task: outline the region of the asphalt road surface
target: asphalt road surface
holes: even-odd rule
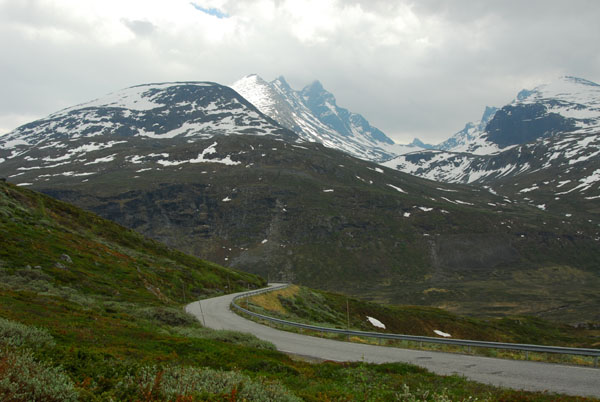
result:
[[[279,351],[333,361],[362,361],[374,363],[403,362],[420,366],[440,375],[461,375],[473,381],[509,388],[536,391],[546,391],[571,395],[600,397],[600,369],[534,362],[509,360],[439,352],[421,351],[337,341],[287,332],[267,327],[241,317],[230,310],[230,304],[233,298],[242,293],[238,293],[195,302],[186,306],[186,311],[194,315],[208,328],[233,330],[250,333],[275,345]]]

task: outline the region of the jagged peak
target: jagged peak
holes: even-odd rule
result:
[[[250,74],[243,77],[232,84],[231,87],[238,87],[241,85],[268,85],[270,84],[257,74]]]
[[[426,149],[430,149],[433,148],[433,145],[426,143],[425,143],[418,138],[416,136],[411,143],[407,145],[412,146],[414,146]]]
[[[481,120],[483,122],[485,122],[491,119],[498,110],[498,108],[496,107],[490,106],[486,106],[483,114]]]
[[[325,89],[319,80],[315,80],[305,87],[303,91],[310,91],[317,90],[322,91]]]
[[[294,91],[286,80],[283,75],[281,75],[271,82],[272,86],[273,85],[283,89],[287,91]]]
[[[273,82],[279,82],[285,84],[289,86],[289,85],[286,80],[284,76],[282,75],[278,76]]]

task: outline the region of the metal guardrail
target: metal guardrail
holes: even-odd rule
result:
[[[373,332],[351,330],[345,329],[323,327],[284,320],[256,313],[242,307],[236,303],[237,300],[272,291],[283,289],[290,285],[287,284],[251,291],[235,297],[231,302],[231,306],[239,311],[248,315],[269,321],[298,328],[322,332],[326,332],[352,336],[369,337],[382,339],[403,340],[408,341],[455,345],[460,346],[515,350],[520,351],[589,356],[594,357],[594,367],[598,367],[598,360],[600,356],[600,349],[548,346],[528,344],[509,343],[441,338]]]

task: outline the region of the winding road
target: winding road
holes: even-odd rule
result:
[[[600,369],[525,361],[518,361],[448,353],[413,350],[345,342],[302,335],[274,329],[243,318],[229,310],[232,299],[247,292],[243,292],[195,302],[186,306],[186,311],[194,315],[207,327],[215,329],[225,329],[251,333],[259,338],[273,343],[279,351],[299,355],[334,361],[362,361],[374,363],[401,362],[414,364],[440,375],[461,375],[473,381],[509,388],[536,391],[546,391],[571,395],[600,397]]]

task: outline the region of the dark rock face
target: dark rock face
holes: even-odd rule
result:
[[[522,144],[526,143],[561,132],[569,132],[576,129],[574,122],[558,114],[552,113],[547,113],[546,107],[540,104],[521,104],[514,106],[506,106],[499,110],[488,124],[486,128],[487,139],[503,148],[511,145]]]
[[[464,235],[443,235],[436,238],[435,245],[433,251],[435,255],[433,259],[438,267],[449,270],[490,270],[498,266],[510,264],[517,261],[521,258],[517,249],[512,246],[510,238],[506,236],[489,234],[466,234]]]

